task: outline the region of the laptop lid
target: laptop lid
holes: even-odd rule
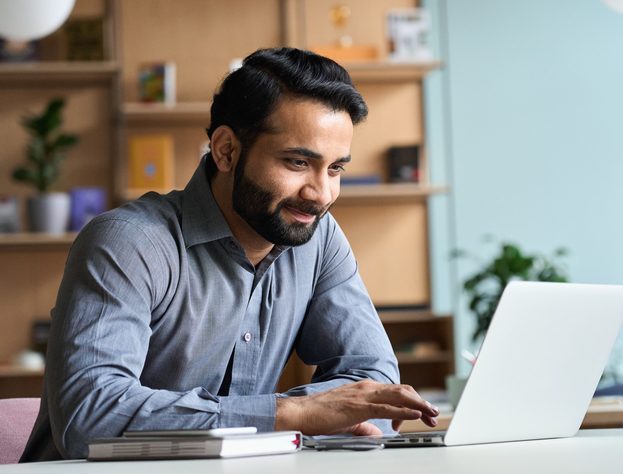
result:
[[[579,428],[623,322],[623,286],[532,282],[512,282],[505,288],[476,362],[457,407],[445,437],[446,446],[574,436]]]

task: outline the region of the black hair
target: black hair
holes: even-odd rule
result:
[[[244,150],[248,150],[261,133],[268,131],[266,120],[275,110],[281,97],[287,95],[297,98],[306,98],[320,102],[337,111],[346,111],[355,125],[364,120],[368,111],[364,99],[355,88],[347,71],[341,66],[332,60],[309,51],[283,47],[285,48],[260,49],[245,58],[241,67],[227,75],[213,98],[211,109],[211,125],[206,131],[210,140],[215,129],[223,125],[229,126],[239,139]],[[208,151],[206,163],[209,177],[216,175],[216,165]]]

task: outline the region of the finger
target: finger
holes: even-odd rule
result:
[[[370,418],[379,418],[397,420],[412,420],[422,418],[422,412],[419,410],[415,410],[410,408],[399,406],[395,406],[387,404],[372,404],[369,408]]]
[[[437,416],[439,413],[438,409],[425,400],[409,385],[399,385],[381,385],[375,388],[369,399],[375,403],[384,404],[388,404],[400,407],[404,407],[419,411],[430,416]]]
[[[373,424],[369,422],[363,422],[349,428],[347,431],[352,434],[356,436],[376,436],[384,434],[378,427]]]
[[[415,392],[418,396],[424,403],[426,407],[423,411],[425,415],[426,414],[432,417],[437,417],[440,413],[439,408],[429,402],[421,397],[415,390],[410,386],[406,386],[408,387]]]
[[[392,420],[392,429],[395,431],[399,431],[402,424],[403,424],[403,420]]]
[[[421,419],[425,424],[431,427],[436,427],[438,423],[437,419],[435,417],[431,417],[427,415],[423,415]]]

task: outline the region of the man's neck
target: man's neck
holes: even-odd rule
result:
[[[211,180],[211,185],[213,196],[225,219],[233,235],[238,241],[242,247],[248,259],[255,268],[270,252],[273,249],[274,245],[263,238],[234,210],[232,200],[232,188],[230,183],[226,182],[222,176],[218,175]]]

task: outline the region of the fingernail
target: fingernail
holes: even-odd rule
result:
[[[433,418],[430,420],[432,425],[435,426],[438,424],[437,420],[434,418]]]
[[[426,402],[427,405],[434,413],[439,414],[439,408],[433,405],[428,402]]]

